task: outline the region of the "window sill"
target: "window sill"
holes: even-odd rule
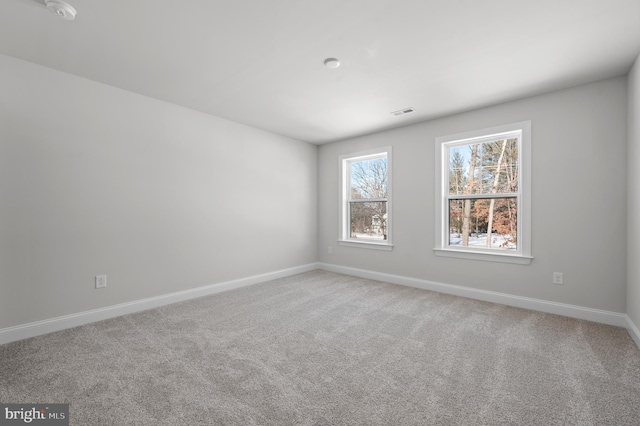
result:
[[[338,245],[343,246],[355,247],[362,248],[378,250],[389,251],[393,251],[393,245],[388,243],[382,243],[370,241],[364,241],[342,240],[338,240]]]
[[[534,257],[520,255],[501,253],[492,253],[447,249],[435,248],[434,251],[437,256],[458,258],[465,259],[485,261],[508,263],[525,265],[529,265]]]

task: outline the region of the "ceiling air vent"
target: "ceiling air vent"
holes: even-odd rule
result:
[[[410,107],[408,108],[406,108],[396,111],[390,113],[395,116],[400,116],[406,114],[411,113],[415,111],[414,108]]]

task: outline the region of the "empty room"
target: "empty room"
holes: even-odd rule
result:
[[[640,0],[445,1],[331,0],[210,0],[3,0],[0,16],[0,425],[640,425],[640,193]]]

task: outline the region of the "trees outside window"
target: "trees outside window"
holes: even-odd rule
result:
[[[519,161],[518,156],[518,137],[511,136],[493,141],[467,144],[449,147],[449,237],[449,244],[458,244],[464,248],[472,245],[509,250],[517,248],[517,198]]]
[[[530,166],[530,122],[526,122],[467,134],[438,138],[436,146],[438,156],[441,160],[437,185],[437,222],[436,227],[438,238],[436,245],[437,254],[448,255],[445,251],[475,253],[500,254],[530,258]]]
[[[390,202],[390,160],[391,148],[387,147],[372,151],[344,156],[340,157],[341,169],[341,194],[340,243],[346,243],[363,244],[371,249],[371,245],[386,246],[390,247],[390,223],[391,219]]]

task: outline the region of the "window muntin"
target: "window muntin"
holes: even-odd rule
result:
[[[391,220],[390,213],[390,148],[382,148],[378,150],[341,156],[341,222],[340,241],[344,243],[367,244],[390,246],[391,242],[390,224]]]
[[[457,257],[470,257],[467,253],[483,255],[475,258],[502,261],[510,261],[483,256],[487,254],[530,258],[530,145],[530,121],[464,134],[437,138],[437,153],[442,162],[436,166],[437,172],[436,254]],[[457,256],[456,252],[466,252],[465,256]]]

